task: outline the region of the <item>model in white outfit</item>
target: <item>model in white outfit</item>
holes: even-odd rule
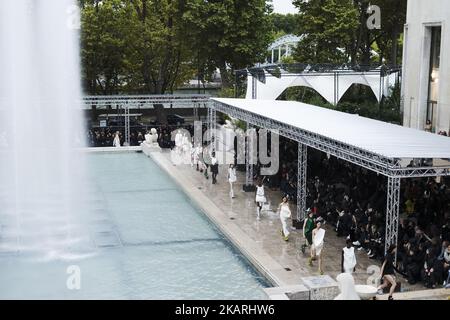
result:
[[[351,240],[347,240],[347,246],[343,248],[342,255],[342,272],[352,274],[357,263],[356,259],[355,250],[352,244]]]
[[[257,217],[258,221],[260,219],[260,215],[263,204],[266,202],[264,187],[261,181],[260,181],[257,186],[256,189],[256,195],[255,200],[257,204]]]
[[[354,279],[352,275],[348,273],[342,273],[337,276],[336,279],[339,285],[340,293],[334,300],[360,300],[360,298],[356,291]]]
[[[232,198],[236,197],[234,196],[233,183],[235,183],[237,180],[236,170],[234,166],[234,165],[231,164],[229,167],[228,172],[228,179],[230,186],[230,197]]]
[[[196,170],[199,171],[200,169],[200,167],[199,167],[201,164],[200,159],[202,152],[202,147],[199,145],[197,145],[196,149],[195,147],[194,158],[194,163],[196,166]]]
[[[322,254],[324,243],[325,230],[321,228],[321,221],[318,221],[317,224],[316,229],[313,230],[313,235],[312,233],[313,240],[313,244],[311,248],[311,256],[309,260],[309,265],[312,266],[312,262],[317,256],[319,260],[319,271],[322,276],[323,273],[322,262]]]
[[[114,138],[113,142],[113,146],[116,147],[121,147],[120,139],[119,135],[119,131],[117,131]]]
[[[291,211],[289,205],[288,198],[284,196],[283,201],[279,206],[278,209],[279,210],[280,218],[282,226],[282,235],[284,240],[287,241],[290,234],[290,232],[288,228],[288,221],[291,217]]]
[[[182,149],[182,135],[180,131],[177,131],[176,135],[175,133],[175,150],[178,155],[181,155]]]

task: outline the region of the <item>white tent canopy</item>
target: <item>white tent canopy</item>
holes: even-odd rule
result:
[[[288,74],[290,75],[279,78],[271,75],[265,71],[265,83],[256,80],[256,99],[267,100],[276,100],[287,88],[299,86],[308,87],[317,91],[325,100],[334,105],[338,103],[350,87],[354,84],[362,84],[370,87],[378,101],[381,102],[382,96],[390,96],[390,88],[395,85],[398,73],[393,73],[384,77],[379,73],[375,74],[371,73],[340,73],[336,79],[334,72],[322,73]],[[249,75],[247,82],[247,89],[246,98],[251,100],[253,93],[253,76]],[[336,92],[337,101],[335,101],[335,94]]]
[[[267,118],[298,128],[384,157],[393,159],[430,158],[437,159],[441,158],[450,159],[450,138],[422,131],[341,112],[293,101],[260,100],[240,99],[226,99],[216,98],[215,101]]]

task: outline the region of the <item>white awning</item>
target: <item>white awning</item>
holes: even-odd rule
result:
[[[375,96],[378,101],[382,99],[381,95],[390,96],[391,89],[395,84],[398,73],[393,73],[384,77],[379,74],[365,73],[357,73],[353,74],[349,73],[343,74],[338,77],[338,86],[336,87],[336,80],[334,72],[319,73],[292,74],[278,78],[266,72],[265,83],[257,81],[256,99],[265,100],[276,100],[287,88],[299,86],[308,87],[313,89],[319,93],[325,100],[331,104],[336,105],[353,84],[362,84],[370,87]],[[246,98],[251,100],[253,93],[253,77],[249,75],[247,81],[247,87]],[[335,101],[335,92],[337,96],[337,101]]]
[[[422,131],[337,111],[293,101],[255,100],[243,99],[229,99],[216,98],[212,100],[231,106],[313,133],[381,156],[394,159],[429,158],[450,158],[450,138]]]

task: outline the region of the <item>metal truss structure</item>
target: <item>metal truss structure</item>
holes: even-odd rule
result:
[[[198,109],[199,108],[198,104],[194,104],[193,111],[193,113],[194,121],[198,121],[199,120],[199,116]]]
[[[125,124],[125,144],[126,146],[130,146],[130,112],[129,107],[127,104],[124,108]]]
[[[253,84],[252,87],[252,99],[257,99],[257,79],[258,78],[254,77],[252,79]]]
[[[346,74],[355,74],[359,73],[364,74],[379,74],[382,76],[402,71],[401,66],[389,65],[378,65],[343,64],[333,64],[329,63],[319,64],[293,63],[295,64],[279,64],[267,65],[245,69],[237,70],[234,72],[238,75],[245,75],[252,74],[253,76],[258,75],[262,76],[266,74],[266,72],[270,75],[280,78],[283,75],[291,76],[301,74],[303,75],[319,73],[338,73],[343,75]],[[257,76],[258,80],[264,82],[264,80]]]
[[[384,77],[396,73],[396,83],[399,83],[402,71],[401,66],[377,65],[363,65],[341,64],[312,64],[296,63],[294,64],[278,64],[266,65],[245,69],[235,71],[236,80],[236,96],[241,89],[239,79],[245,77],[252,76],[252,99],[256,99],[257,93],[258,82],[266,83],[266,78],[271,77],[281,78],[292,77],[302,77],[306,78],[310,77],[333,76],[334,80],[333,91],[334,89],[334,98],[327,101],[336,105],[339,103],[339,83],[347,76],[361,76],[374,75],[379,76],[379,87],[378,92],[380,104],[382,102],[382,98],[385,94]]]
[[[274,130],[280,135],[295,141],[299,144],[298,149],[298,169],[297,216],[299,220],[303,219],[306,209],[307,185],[307,147],[313,148],[387,177],[386,236],[386,250],[392,244],[397,243],[398,231],[401,178],[409,178],[450,176],[450,166],[438,166],[406,167],[402,166],[402,159],[391,159],[369,151],[307,131],[223,103],[211,101],[208,95],[163,95],[159,96],[93,96],[83,98],[84,109],[101,108],[117,108],[119,112],[123,112],[125,117],[125,137],[126,143],[130,144],[130,109],[151,108],[159,104],[165,107],[184,108],[194,108],[194,116],[198,116],[198,108],[206,107],[208,112],[208,129],[214,129],[217,122],[217,111],[247,122],[249,129],[253,126]],[[246,170],[246,185],[253,185],[253,165],[247,160]],[[216,141],[214,135],[214,130],[210,130],[210,139],[215,150]],[[247,159],[249,159],[250,152],[255,151],[250,149],[248,143],[247,152]]]
[[[162,105],[166,108],[192,108],[195,121],[199,119],[199,108],[207,108],[207,106],[210,102],[210,97],[206,95],[153,95],[131,96],[120,96],[85,96],[82,101],[82,105],[84,109],[104,109],[109,108],[117,110],[117,115],[123,115],[124,119],[125,143],[126,145],[130,145],[130,109],[153,109],[155,105]],[[213,121],[217,121],[214,117]]]
[[[398,237],[399,212],[400,200],[400,191],[401,179],[399,178],[388,177],[387,199],[386,218],[386,226],[385,249],[386,253],[389,247],[389,246],[393,244],[397,245]],[[396,261],[396,255],[395,257],[395,263]]]
[[[252,186],[254,182],[253,179],[253,166],[255,159],[253,159],[254,152],[253,148],[255,144],[254,138],[251,134],[247,134],[246,141],[247,141],[246,152],[246,186]],[[247,122],[247,131],[248,133],[251,128],[252,130],[252,126],[251,123]]]
[[[306,176],[307,154],[306,148],[309,147],[329,154],[343,160],[388,177],[386,224],[386,246],[396,242],[398,229],[400,196],[400,184],[401,178],[412,178],[427,177],[450,176],[450,166],[434,167],[404,167],[400,164],[402,159],[393,159],[384,157],[378,154],[325,137],[315,133],[303,130],[274,120],[233,106],[218,102],[214,102],[208,106],[220,112],[224,113],[258,127],[265,128],[271,128],[278,131],[278,134],[295,141],[299,143],[299,163],[298,186],[298,210],[297,214],[299,218],[303,217],[305,211],[304,206],[306,206]]]
[[[217,143],[215,135],[215,131],[217,122],[217,113],[215,109],[213,108],[208,108],[207,119],[207,126],[209,134],[208,138],[211,142],[212,148],[212,152],[215,152],[217,147]]]
[[[305,217],[306,208],[307,190],[307,146],[298,142],[298,173],[297,178],[298,176],[297,187],[297,220],[302,221]]]
[[[153,109],[155,105],[163,105],[168,108],[172,107],[175,108],[196,108],[204,106],[210,102],[210,96],[206,95],[136,95],[128,96],[117,95],[115,96],[85,96],[82,101],[83,109],[92,109],[94,107],[98,109],[110,107],[115,108],[116,106],[120,108],[126,105],[131,105],[137,109]]]

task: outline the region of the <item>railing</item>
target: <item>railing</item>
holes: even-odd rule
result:
[[[210,99],[210,95],[131,95],[127,96],[123,95],[118,95],[114,96],[85,96],[81,102],[85,109],[113,107],[123,107],[127,106],[134,109],[150,109],[154,108],[154,105],[163,105],[164,107],[191,108],[197,104],[204,104],[208,103]]]

